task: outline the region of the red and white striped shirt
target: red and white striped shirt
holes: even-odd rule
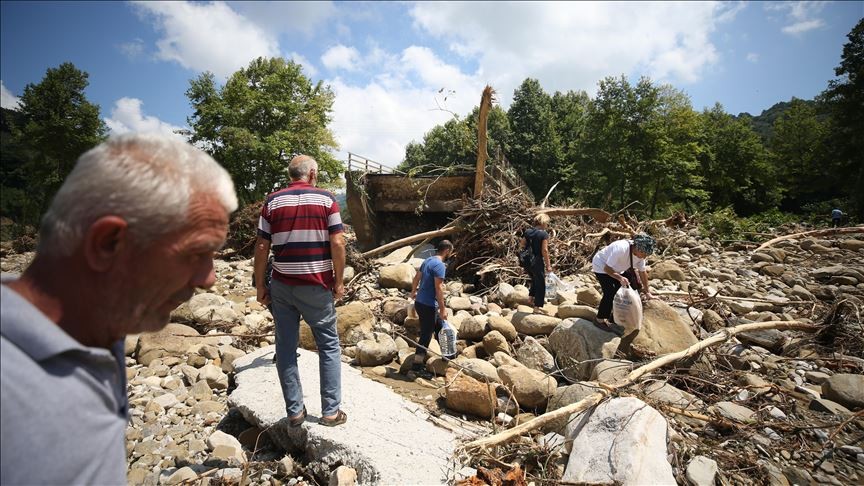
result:
[[[288,285],[321,285],[331,290],[334,284],[333,265],[330,247],[330,236],[344,231],[337,201],[331,192],[315,187],[305,182],[300,181],[289,184],[286,188],[268,195],[263,206],[259,220],[258,235],[271,241],[271,247],[274,257],[272,278]]]

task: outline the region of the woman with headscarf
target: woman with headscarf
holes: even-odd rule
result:
[[[621,286],[632,287],[636,290],[641,290],[645,300],[653,299],[648,282],[648,277],[645,259],[654,252],[655,240],[646,234],[638,234],[631,240],[624,239],[613,242],[596,253],[592,262],[592,269],[601,285],[603,296],[598,309],[596,323],[598,327],[615,332],[619,331],[611,320],[613,301],[615,295]]]

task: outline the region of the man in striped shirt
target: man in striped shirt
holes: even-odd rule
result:
[[[310,326],[319,352],[321,408],[322,414],[319,424],[332,426],[344,423],[348,418],[341,408],[341,349],[337,329],[334,302],[344,295],[345,242],[338,203],[330,192],[316,188],[318,169],[316,161],[308,156],[300,155],[291,160],[288,170],[292,181],[286,188],[268,195],[263,205],[259,223],[254,265],[258,300],[264,306],[271,304],[276,327],[276,364],[290,425],[300,426],[306,416],[296,354],[299,340],[299,322],[301,318]],[[271,248],[274,256],[271,286],[267,290],[264,273]]]

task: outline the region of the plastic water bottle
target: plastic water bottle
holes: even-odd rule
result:
[[[545,299],[550,300],[555,299],[557,295],[557,279],[554,273],[550,273],[546,275],[545,280],[546,289],[545,294]]]
[[[456,345],[457,335],[456,330],[446,321],[442,321],[442,328],[438,334],[438,340],[441,351],[443,357],[450,359],[456,355]]]

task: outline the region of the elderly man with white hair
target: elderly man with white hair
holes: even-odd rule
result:
[[[169,136],[130,134],[114,137],[82,155],[54,198],[42,221],[36,258],[18,279],[2,282],[0,365],[0,437],[0,484],[125,484],[127,405],[123,343],[126,334],[158,331],[168,323],[171,310],[192,296],[196,288],[210,288],[215,282],[213,257],[226,240],[229,215],[238,205],[230,175],[211,157],[191,145]]]
[[[319,166],[311,156],[299,155],[290,161],[288,171],[292,182],[285,188],[268,195],[263,205],[259,222],[254,264],[258,301],[263,305],[270,305],[276,325],[276,366],[281,385],[289,423],[293,427],[301,427],[307,416],[297,362],[300,318],[309,325],[315,340],[319,356],[321,410],[320,425],[337,426],[347,422],[347,415],[341,408],[341,349],[336,323],[335,301],[344,295],[345,244],[339,206],[332,193],[316,187]],[[267,289],[265,273],[271,248],[274,256],[271,285]]]

